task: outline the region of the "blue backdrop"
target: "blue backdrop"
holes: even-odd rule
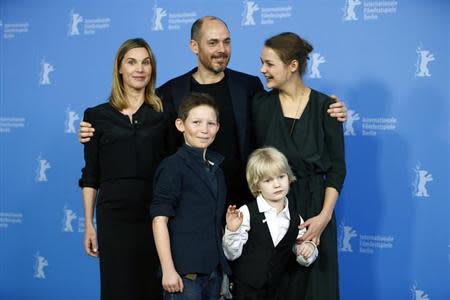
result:
[[[81,196],[77,183],[82,165],[82,146],[77,142],[76,133],[84,109],[106,100],[110,90],[113,59],[118,46],[129,37],[142,37],[150,42],[158,61],[158,85],[192,68],[197,61],[188,48],[190,24],[201,15],[217,15],[227,22],[231,31],[233,52],[230,67],[252,74],[259,74],[259,55],[264,39],[282,31],[293,31],[308,39],[315,47],[305,79],[308,85],[326,93],[339,95],[349,108],[345,129],[348,172],[344,190],[338,202],[337,213],[339,228],[340,281],[342,299],[410,299],[421,300],[450,299],[449,169],[450,31],[450,3],[445,0],[377,0],[225,1],[79,0],[49,1],[2,0],[0,4],[0,141],[1,145],[0,216],[0,299],[99,299],[98,261],[86,256],[82,246],[84,223]]]

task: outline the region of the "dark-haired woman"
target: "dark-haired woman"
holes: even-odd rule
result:
[[[313,48],[309,43],[295,34],[287,32],[279,34],[266,40],[261,57],[261,70],[271,91],[255,97],[252,108],[254,127],[258,147],[263,146],[274,146],[286,155],[297,179],[292,185],[290,197],[299,213],[308,220],[300,227],[308,229],[301,240],[309,240],[318,245],[319,253],[318,260],[309,267],[293,265],[288,282],[286,299],[329,300],[339,299],[336,225],[334,213],[334,208],[343,184],[346,173],[342,124],[327,113],[327,109],[334,100],[327,96],[306,86],[302,79],[306,67],[308,56]]]

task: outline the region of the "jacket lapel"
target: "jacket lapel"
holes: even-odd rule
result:
[[[212,186],[210,181],[207,176],[205,170],[203,170],[201,165],[183,151],[180,148],[181,152],[180,150],[178,153],[183,159],[183,160],[187,166],[188,167],[195,173],[200,180],[202,180],[214,199],[216,199],[216,192],[212,190]]]
[[[196,68],[195,68],[190,71],[182,76],[177,87],[173,89],[173,98],[174,106],[177,110],[180,105],[184,97],[188,95],[189,94],[191,90],[191,86],[190,84],[192,73],[196,71],[198,69]]]
[[[245,141],[247,132],[247,107],[248,103],[246,93],[246,89],[241,88],[241,83],[234,78],[233,73],[229,69],[225,69],[226,78],[230,95],[233,110],[236,123],[236,127],[239,139],[240,151],[241,157],[245,157],[244,149],[243,145],[246,145]]]

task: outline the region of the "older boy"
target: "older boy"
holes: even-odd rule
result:
[[[185,144],[174,154],[163,160],[155,174],[154,189],[154,195],[150,213],[153,220],[153,229],[156,247],[160,260],[162,272],[162,284],[165,291],[164,299],[218,299],[222,278],[222,272],[229,274],[230,270],[221,246],[222,220],[225,210],[226,189],[223,173],[219,166],[223,160],[222,156],[206,149],[213,141],[219,129],[217,103],[207,94],[190,93],[181,104],[175,124],[177,129],[183,133]]]

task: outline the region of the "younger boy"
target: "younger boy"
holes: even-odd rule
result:
[[[218,108],[214,100],[206,94],[192,93],[183,100],[179,108],[178,117],[175,123],[177,129],[183,133],[185,144],[179,148],[177,152],[162,161],[155,174],[153,200],[150,211],[152,219],[154,238],[162,269],[162,285],[164,289],[164,299],[218,299],[222,280],[222,271],[229,275],[230,269],[222,249],[221,240],[222,219],[225,211],[226,190],[223,173],[219,166],[223,159],[221,155],[207,150],[208,146],[212,143],[219,129],[218,116]]]
[[[248,161],[246,175],[249,187],[256,200],[243,206],[238,211],[235,206],[229,206],[226,215],[226,227],[223,239],[223,246],[226,257],[232,261],[233,283],[233,299],[239,300],[244,299],[266,300],[283,299],[282,278],[290,262],[294,260],[293,249],[297,256],[297,262],[308,267],[317,257],[318,253],[316,245],[309,241],[296,245],[296,239],[302,236],[305,230],[299,232],[298,227],[303,221],[301,217],[292,210],[286,197],[289,191],[289,185],[295,178],[284,155],[273,147],[259,149],[253,152]]]

